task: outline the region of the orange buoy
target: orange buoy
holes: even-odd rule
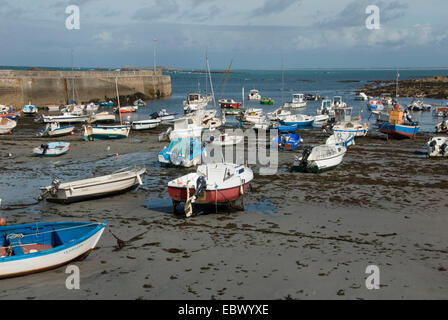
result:
[[[6,226],[6,220],[4,218],[0,218],[0,226]]]

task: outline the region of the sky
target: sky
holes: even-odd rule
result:
[[[75,66],[92,67],[153,66],[153,54],[156,47],[157,65],[179,68],[204,68],[206,51],[212,69],[226,68],[232,59],[232,69],[280,69],[282,65],[285,69],[306,68],[363,68],[448,67],[448,18],[448,1],[440,0],[219,0],[0,0],[0,38],[2,42],[0,53],[0,65],[70,67],[72,48]],[[78,5],[80,12],[80,30],[70,30],[66,29],[66,8],[70,5]],[[376,5],[379,9],[380,28],[372,30],[366,27],[366,8],[370,5]]]

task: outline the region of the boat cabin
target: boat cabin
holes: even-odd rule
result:
[[[202,98],[200,94],[196,93],[193,93],[188,95],[187,100],[189,103],[192,102],[196,102],[201,100]]]
[[[337,107],[339,108],[335,108],[335,116],[336,122],[341,123],[347,123],[351,122],[352,108],[350,107]]]
[[[304,94],[299,93],[297,94],[293,94],[293,97],[292,102],[301,102],[305,101],[305,99]]]

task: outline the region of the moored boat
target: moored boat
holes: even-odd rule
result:
[[[428,156],[431,157],[448,157],[448,137],[433,137],[427,144],[428,152]]]
[[[369,100],[369,97],[363,92],[358,92],[355,96],[355,100],[361,101],[365,101]]]
[[[137,112],[138,108],[138,106],[122,106],[124,107],[115,108],[114,111],[116,113],[133,113]]]
[[[247,98],[249,99],[247,100],[253,100],[257,101],[261,100],[261,96],[258,90],[254,89],[252,89],[249,94]]]
[[[7,134],[12,133],[12,130],[17,126],[17,122],[13,120],[9,119],[5,117],[0,117],[0,134]]]
[[[300,128],[312,126],[314,122],[314,118],[315,117],[301,114],[294,114],[296,115],[292,115],[284,117],[280,122],[283,125],[289,126],[293,125],[297,125]]]
[[[272,121],[278,121],[283,119],[286,117],[291,115],[292,114],[291,111],[285,110],[283,108],[279,108],[273,111],[274,112],[267,113],[267,118]]]
[[[25,115],[33,115],[38,113],[38,110],[36,106],[32,105],[25,105],[22,109],[22,113]]]
[[[305,108],[307,104],[307,100],[305,99],[304,94],[300,93],[293,94],[292,101],[284,104],[284,108],[290,108],[294,109]]]
[[[296,157],[292,169],[295,171],[310,173],[321,173],[321,172],[333,169],[340,165],[347,150],[344,146],[326,145],[321,145],[313,148],[308,147],[303,150],[302,157]]]
[[[51,202],[69,203],[109,196],[125,192],[134,189],[143,183],[141,178],[146,172],[145,168],[136,167],[131,170],[125,171],[119,171],[108,175],[87,179],[63,183],[56,179],[48,186],[39,188],[42,192],[38,199],[42,200],[45,199]]]
[[[387,139],[397,139],[414,138],[418,132],[420,128],[420,124],[411,120],[403,111],[399,110],[399,105],[395,109],[390,111],[389,116],[389,121],[381,123],[378,126],[379,131],[387,135]],[[406,121],[403,121],[404,116]]]
[[[330,136],[326,141],[326,145],[331,145],[347,147],[355,144],[355,136],[353,133],[345,132],[339,132]]]
[[[70,151],[70,143],[66,142],[52,142],[50,143],[43,144],[39,147],[37,147],[33,149],[33,153],[35,156],[44,157],[55,157],[63,155]]]
[[[303,141],[299,135],[295,134],[281,134],[273,139],[271,143],[271,148],[277,148],[282,151],[292,151],[296,150]]]
[[[161,120],[155,119],[148,119],[146,120],[132,121],[131,126],[132,130],[136,130],[138,131],[143,130],[147,130],[155,128],[159,126],[161,122]]]
[[[185,212],[188,217],[193,214],[192,204],[205,205],[231,205],[241,198],[248,190],[253,177],[253,173],[251,169],[243,165],[220,163],[213,164],[199,165],[197,171],[173,180],[168,183],[168,195],[172,198],[174,211],[178,203],[185,202]]]
[[[261,97],[260,104],[267,105],[273,105],[274,103],[274,99],[270,98],[264,98],[266,97],[262,98]]]
[[[38,132],[37,136],[43,136],[52,137],[69,135],[73,133],[75,128],[76,127],[72,125],[68,126],[62,126],[58,123],[55,122],[51,123],[47,123],[46,128]]]
[[[87,123],[93,124],[97,124],[114,123],[116,119],[114,114],[112,114],[108,112],[99,112],[101,113],[94,114],[90,116],[87,120]]]
[[[63,123],[83,123],[87,121],[88,117],[87,115],[79,115],[68,113],[64,113],[63,115],[55,116],[47,116],[43,115],[38,119],[42,119],[44,123],[56,122]]]
[[[159,163],[164,166],[187,167],[191,167],[201,163],[202,156],[205,150],[200,139],[196,138],[178,138],[171,141],[169,145],[159,152],[158,157]]]
[[[60,222],[56,223],[37,223],[6,226],[0,227],[0,278],[4,278],[15,277],[48,270],[53,269],[76,260],[85,258],[96,246],[106,226],[106,222],[99,223],[83,222]]]
[[[436,125],[436,133],[448,133],[448,119],[446,119]]]
[[[127,138],[129,134],[130,130],[130,126],[126,125],[97,126],[85,125],[84,128],[84,140],[87,141],[105,140],[110,139],[120,139]]]

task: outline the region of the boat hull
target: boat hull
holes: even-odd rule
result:
[[[200,195],[195,201],[195,204],[224,204],[236,200],[242,196],[241,190],[241,186],[236,186],[231,188],[225,189],[211,190],[207,190]],[[173,201],[181,202],[185,202],[187,199],[187,189],[184,187],[174,187],[168,186],[168,192]],[[250,184],[249,182],[243,185],[244,194],[249,188]],[[195,188],[189,188],[190,196],[195,194]]]
[[[87,141],[110,140],[108,139],[123,139],[128,137],[130,129],[131,128],[126,126],[122,127],[120,126],[116,127],[110,126],[112,127],[86,127],[84,134],[84,140]]]
[[[387,123],[381,123],[383,124],[379,124],[379,131],[387,135],[389,140],[390,139],[406,139],[408,138],[413,139],[418,132],[420,128],[420,126],[414,125],[413,126],[407,125],[402,125]]]
[[[295,171],[306,173],[321,173],[327,171],[332,170],[339,166],[343,160],[344,154],[341,154],[329,159],[319,160],[318,161],[314,160],[309,162],[307,166],[303,166],[297,163],[294,163],[294,165],[292,169]]]
[[[296,127],[301,128],[313,126],[314,120],[308,120],[310,121],[297,122],[293,122],[281,121],[281,124],[285,126],[298,126]]]
[[[49,249],[33,253],[24,254],[19,256],[12,255],[12,256],[0,258],[0,278],[10,278],[44,271],[57,268],[70,262],[84,258],[94,249],[104,231],[106,224],[102,223],[89,232],[81,236],[77,239]],[[83,225],[83,223],[73,223],[67,225],[70,226]],[[0,231],[8,231],[8,227],[0,228]],[[53,225],[57,226],[59,225],[63,226],[67,224],[62,223]]]

